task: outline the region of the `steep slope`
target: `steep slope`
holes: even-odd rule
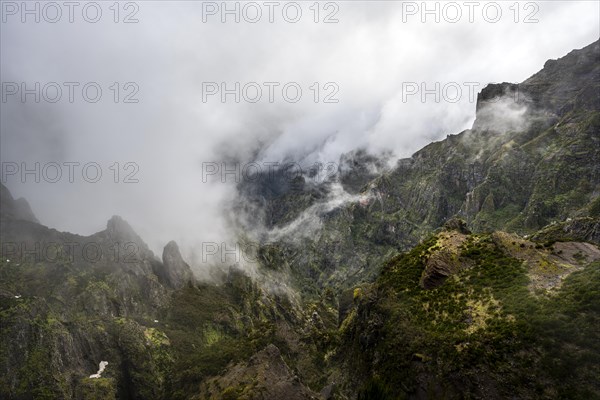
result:
[[[253,354],[276,344],[284,359],[281,374],[273,374],[267,383],[281,382],[282,388],[297,390],[300,397],[313,392],[302,382],[306,382],[318,391],[326,384],[323,371],[314,361],[323,358],[323,349],[328,339],[324,332],[336,328],[336,311],[331,298],[302,306],[290,293],[269,291],[238,269],[232,268],[213,283],[196,282],[188,265],[182,258],[175,242],[167,243],[161,263],[126,221],[119,217],[110,218],[106,230],[87,237],[61,232],[15,216],[12,195],[2,186],[4,193],[2,222],[0,233],[2,256],[0,260],[0,397],[8,399],[111,399],[185,399],[199,396],[202,382],[248,360]],[[273,357],[261,357],[259,352],[252,365],[263,370],[270,368]],[[108,361],[100,377],[93,378],[101,361]],[[263,383],[253,385],[254,392],[259,393],[269,388]],[[316,329],[311,315],[318,312],[320,323]],[[295,368],[294,380],[290,380],[288,368]],[[218,399],[223,392],[212,387]]]
[[[459,232],[443,231],[431,237],[410,251],[390,260],[375,283],[362,288],[355,298],[355,304],[341,325],[342,343],[336,356],[353,373],[345,388],[347,394],[359,392],[358,398],[398,399],[508,398],[531,399],[587,399],[599,397],[600,334],[597,328],[600,321],[600,248],[591,244],[567,242],[544,246],[504,233],[466,235]],[[432,282],[428,278],[435,273],[443,273],[446,279]]]
[[[39,222],[33,213],[27,201],[22,198],[15,200],[7,188],[0,183],[0,221],[3,221],[13,219],[34,222]]]
[[[520,84],[490,84],[478,95],[476,119],[472,129],[431,144],[414,154],[411,158],[400,160],[395,168],[370,180],[376,164],[365,155],[352,158],[353,164],[343,160],[343,172],[316,187],[308,177],[295,177],[293,182],[285,181],[285,174],[242,183],[240,187],[241,210],[253,215],[245,229],[251,231],[262,223],[266,232],[282,232],[286,234],[272,238],[266,233],[256,239],[273,241],[282,254],[299,254],[290,263],[291,270],[298,273],[299,287],[310,287],[317,281],[317,287],[333,286],[342,289],[372,278],[383,261],[396,251],[409,249],[454,215],[464,218],[470,229],[479,232],[501,229],[522,234],[530,234],[551,223],[565,221],[570,218],[600,217],[600,41],[558,59],[548,61],[542,70]],[[319,229],[306,233],[302,222],[306,213],[329,201],[339,185],[335,183],[337,177],[344,189],[354,193],[359,182],[368,181],[353,198],[332,209],[325,207],[317,213]]]
[[[15,208],[8,196],[2,202],[2,224],[0,230],[2,282],[0,288],[2,331],[0,336],[2,365],[0,392],[3,398],[106,398],[151,397],[160,395],[164,381],[165,366],[160,345],[146,344],[146,336],[160,309],[167,306],[170,289],[159,282],[153,271],[160,263],[139,237],[123,219],[115,217],[108,221],[106,230],[88,237],[59,232],[29,220],[18,219],[4,211]],[[101,361],[109,361],[105,371],[99,379],[84,378],[96,372]]]
[[[319,184],[312,176],[289,178],[284,171],[240,185],[240,197],[235,209],[242,220],[240,238],[256,250],[257,274],[251,278],[237,267],[215,272],[215,282],[196,282],[176,243],[170,241],[159,260],[127,222],[118,216],[110,219],[105,230],[86,237],[54,230],[39,224],[25,200],[16,200],[0,185],[0,326],[0,397],[9,399],[54,398],[77,399],[324,398],[328,399],[575,398],[599,398],[600,260],[599,142],[599,46],[598,42],[545,65],[543,70],[521,84],[492,84],[479,95],[474,128],[431,144],[383,174],[384,162],[359,150],[344,157],[338,174]],[[102,361],[108,362],[100,377],[93,377]]]

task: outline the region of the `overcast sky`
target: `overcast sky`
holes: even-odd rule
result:
[[[39,15],[23,13],[21,2],[2,2],[1,45],[1,73],[2,87],[0,155],[5,174],[2,178],[15,197],[26,197],[43,225],[86,235],[103,229],[111,214],[123,215],[158,254],[170,239],[178,241],[186,253],[203,241],[221,241],[225,236],[223,205],[232,196],[233,182],[203,182],[202,164],[227,160],[278,162],[286,160],[336,162],[341,154],[362,146],[372,152],[392,151],[395,157],[409,156],[425,144],[470,127],[474,119],[475,102],[469,91],[478,91],[489,82],[521,82],[542,68],[546,59],[555,59],[600,37],[599,2],[591,1],[511,2],[498,2],[487,6],[485,1],[470,10],[465,3],[426,3],[439,14],[423,14],[422,2],[320,2],[298,2],[302,14],[295,23],[297,7],[280,1],[269,22],[269,5],[239,3],[240,23],[235,23],[233,14],[221,15],[221,3],[151,1],[122,3],[117,16],[111,2],[98,2],[102,14],[95,24],[96,6],[83,2],[72,11],[73,22],[69,22],[69,9],[58,1],[58,8],[38,4]],[[5,175],[16,164],[33,170],[36,161],[47,168],[37,184],[34,176]],[[423,100],[414,90],[424,83],[433,90],[436,82],[451,89],[437,103],[433,93]],[[82,165],[94,162],[100,166],[103,176],[94,184],[82,178]],[[222,103],[220,93],[209,94],[224,81],[229,89],[255,82],[240,91],[240,103],[230,93]],[[33,93],[22,98],[22,82],[35,92],[35,81],[40,83],[38,104]],[[54,163],[62,164],[62,178],[54,184]],[[71,184],[65,162],[77,162]],[[261,99],[252,104],[257,86],[263,91]],[[273,103],[264,82],[273,82]],[[73,82],[73,100],[69,102],[69,87],[63,82]],[[94,104],[96,86],[102,89],[102,97]],[[61,87],[62,97],[54,103],[57,85]],[[293,102],[298,87],[303,91],[299,101]],[[95,170],[91,167],[86,178],[93,181]],[[29,9],[35,10],[36,2],[27,2]],[[87,101],[81,89],[87,84]],[[281,92],[287,83],[287,98]]]

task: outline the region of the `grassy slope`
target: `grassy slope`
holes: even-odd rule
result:
[[[472,235],[463,246],[460,257],[464,265],[469,265],[436,289],[424,290],[419,285],[425,261],[437,242],[435,236],[410,251],[391,260],[385,267],[379,279],[363,296],[357,309],[345,323],[342,333],[346,344],[354,350],[346,360],[347,364],[369,378],[355,381],[357,385],[363,384],[362,398],[404,398],[426,394],[438,398],[546,398],[590,399],[600,397],[600,387],[597,377],[600,373],[600,263],[596,262],[567,277],[559,291],[549,295],[534,295],[528,289],[527,269],[522,262],[506,255],[489,235]]]

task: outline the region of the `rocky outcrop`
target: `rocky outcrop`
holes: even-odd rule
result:
[[[106,230],[96,235],[100,236],[104,236],[113,243],[118,243],[123,245],[134,244],[136,249],[135,255],[140,257],[155,258],[153,253],[142,239],[134,230],[127,221],[125,221],[122,217],[114,215],[116,216],[111,217],[107,223]]]
[[[163,282],[170,287],[175,288],[180,288],[189,282],[192,282],[194,278],[191,270],[188,264],[183,260],[176,242],[172,241],[164,247],[162,258],[163,264],[156,264],[155,273],[159,278]]]
[[[597,41],[581,49],[577,49],[556,60],[548,60],[541,71],[535,74],[521,84],[521,90],[526,91],[536,106],[541,109],[554,111],[560,117],[575,109],[579,110],[596,111],[600,109],[600,79],[599,75],[600,63],[600,41]]]
[[[543,229],[532,236],[532,240],[539,242],[553,242],[559,240],[581,241],[600,244],[600,218],[589,218],[576,218],[553,224]]]
[[[445,230],[450,231],[456,231],[462,234],[469,234],[472,232],[467,228],[467,223],[463,220],[459,218],[454,217],[445,222],[444,227]]]
[[[465,261],[460,258],[461,247],[467,238],[466,234],[457,230],[450,230],[438,234],[437,241],[431,248],[427,249],[427,253],[425,263],[425,267],[422,274],[420,284],[425,289],[433,289],[443,284],[446,279],[468,265]],[[450,221],[450,226],[457,224],[459,229],[465,229],[459,220],[454,222]]]
[[[14,199],[8,189],[0,182],[0,220],[20,220],[37,223],[39,222],[32,211],[30,205],[24,198]]]

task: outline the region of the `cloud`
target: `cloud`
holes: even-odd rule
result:
[[[72,103],[62,100],[56,103],[10,100],[2,104],[0,157],[3,162],[32,163],[97,162],[104,175],[98,183],[90,183],[81,178],[56,183],[13,180],[4,181],[16,197],[26,196],[41,222],[57,229],[86,234],[101,230],[111,214],[123,215],[158,254],[169,240],[176,240],[188,258],[205,242],[220,242],[229,238],[230,229],[224,217],[228,201],[235,196],[235,181],[202,181],[202,163],[229,160],[243,163],[253,160],[274,161],[336,162],[341,154],[362,146],[372,152],[392,151],[397,157],[409,155],[425,144],[469,127],[474,118],[475,103],[465,95],[455,102],[423,100],[419,94],[404,98],[406,83],[453,83],[477,82],[480,90],[488,82],[521,81],[540,69],[546,59],[560,57],[599,38],[598,2],[539,2],[538,24],[515,23],[509,13],[494,25],[478,17],[474,23],[421,23],[418,17],[403,23],[402,2],[339,2],[338,24],[313,23],[309,3],[303,3],[303,19],[294,25],[276,17],[276,23],[221,23],[217,17],[202,23],[202,2],[140,2],[136,24],[113,23],[109,3],[103,3],[103,19],[94,25],[77,18],[74,23],[23,23],[9,15],[1,26],[2,82],[82,82],[97,82],[103,90],[102,100],[91,104],[79,98]],[[202,82],[250,83],[279,82],[274,103],[263,100],[255,103],[229,101],[221,104],[217,95],[203,103]],[[296,104],[282,99],[280,88],[291,81],[298,84],[304,93]],[[128,81],[138,85],[137,103],[122,103]],[[127,162],[136,163],[138,183],[123,183]],[[114,81],[119,83],[119,103],[114,102]],[[324,97],[333,93],[337,103],[323,103]],[[314,82],[319,89],[319,101],[314,103]],[[119,171],[118,183],[114,183],[115,169]],[[332,10],[321,10],[320,19]]]

